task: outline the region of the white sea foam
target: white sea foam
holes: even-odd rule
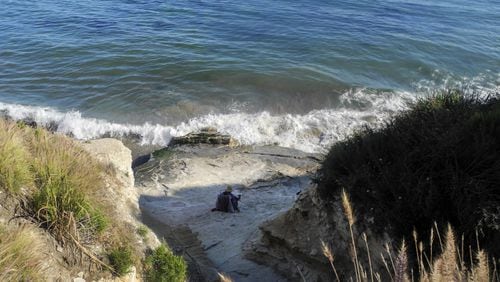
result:
[[[78,111],[62,112],[52,108],[0,103],[0,111],[17,120],[29,118],[43,125],[58,124],[57,131],[83,140],[97,138],[106,135],[116,136],[135,135],[140,136],[142,144],[167,145],[173,136],[181,136],[208,126],[215,127],[222,133],[229,134],[243,144],[275,144],[298,149],[308,152],[325,152],[333,143],[345,138],[362,125],[379,126],[396,112],[406,109],[408,105],[419,97],[434,93],[443,89],[456,88],[469,92],[473,92],[482,96],[500,95],[500,73],[487,71],[477,76],[469,78],[465,77],[457,79],[449,74],[436,70],[432,80],[422,80],[414,84],[415,93],[389,91],[385,92],[368,89],[358,89],[347,92],[340,96],[339,105],[335,108],[315,110],[302,115],[294,114],[274,115],[268,112],[252,113],[246,113],[237,107],[232,108],[227,114],[210,114],[196,117],[178,125],[158,124],[145,123],[140,125],[115,123],[100,119],[85,117]]]
[[[334,109],[327,109],[315,110],[302,115],[291,114],[279,115],[273,115],[267,112],[251,113],[210,114],[195,118],[175,126],[145,123],[141,125],[112,123],[105,120],[85,117],[78,111],[62,112],[58,111],[53,108],[0,103],[0,111],[16,120],[31,119],[42,125],[58,124],[57,131],[66,134],[70,134],[76,138],[86,140],[100,137],[106,134],[113,136],[122,136],[131,134],[140,135],[142,144],[167,145],[173,136],[181,136],[208,126],[215,127],[223,133],[229,134],[243,144],[276,144],[309,152],[323,152],[333,143],[344,138],[362,125],[379,125],[392,114],[406,108],[409,102],[415,99],[413,95],[401,92],[373,93],[362,89],[355,91],[348,92],[340,97],[340,105]]]
[[[500,94],[500,72],[496,72],[487,70],[475,76],[469,77],[458,77],[442,70],[436,69],[432,74],[432,79],[423,79],[413,84],[413,86],[418,93],[425,93],[430,94],[442,91],[448,89],[458,89],[469,94],[473,93],[483,97]]]

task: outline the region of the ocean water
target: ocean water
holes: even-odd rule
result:
[[[362,124],[379,125],[417,99],[445,88],[461,88],[487,95],[498,95],[500,87],[500,1],[428,0],[332,1],[317,0],[181,1],[133,0],[40,0],[36,1],[0,0],[0,112],[17,119],[31,118],[41,123],[56,123],[59,131],[83,139],[96,138],[105,134],[122,135],[131,133],[140,135],[144,144],[167,145],[170,138],[208,126],[214,126],[245,144],[277,144],[314,152],[323,152],[333,143],[344,138]]]

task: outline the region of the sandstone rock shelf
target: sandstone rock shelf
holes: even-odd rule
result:
[[[250,147],[241,146],[235,147],[201,144],[199,145],[180,145],[154,153],[148,162],[135,168],[136,187],[140,197],[140,205],[143,215],[147,217],[150,224],[162,224],[170,230],[190,230],[197,236],[172,236],[172,234],[161,234],[171,240],[173,247],[188,254],[199,262],[197,267],[204,273],[206,281],[210,281],[215,271],[227,273],[236,281],[287,281],[287,279],[266,266],[260,265],[246,258],[246,252],[250,250],[251,242],[260,237],[259,225],[291,208],[298,195],[310,185],[312,173],[317,169],[319,156],[311,154],[307,154],[300,151],[272,146]],[[233,193],[242,195],[240,206],[241,212],[232,214],[209,211],[214,206],[217,194],[224,190],[228,183],[234,187]],[[201,245],[202,253],[192,245]]]

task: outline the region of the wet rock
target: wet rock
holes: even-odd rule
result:
[[[58,129],[58,125],[56,122],[52,121],[45,124],[41,124],[34,120],[33,118],[28,117],[17,121],[18,124],[21,125],[27,126],[33,128],[39,128],[37,127],[43,128],[51,132],[56,132]]]
[[[222,134],[217,131],[217,129],[210,127],[206,128],[202,128],[199,132],[193,132],[181,137],[175,137],[170,141],[169,146],[191,144],[191,145],[198,144],[204,144],[223,145],[236,146],[238,142],[229,135]]]
[[[134,159],[132,163],[132,169],[133,169],[141,165],[146,163],[150,160],[151,156],[151,154],[144,154],[146,155],[142,155]]]

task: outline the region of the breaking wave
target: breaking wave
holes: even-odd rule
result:
[[[407,108],[408,103],[415,100],[415,95],[404,92],[381,92],[367,89],[357,89],[341,95],[338,107],[331,109],[314,110],[302,115],[294,114],[274,115],[268,112],[252,113],[241,112],[225,114],[210,114],[194,118],[177,125],[167,125],[146,123],[139,125],[133,124],[115,123],[100,119],[85,117],[78,111],[62,112],[49,107],[42,107],[0,103],[0,110],[5,115],[16,120],[30,119],[43,126],[52,126],[58,132],[70,135],[78,139],[87,140],[109,135],[115,137],[122,137],[130,135],[140,136],[142,146],[148,144],[167,146],[173,136],[181,136],[208,126],[217,128],[222,133],[229,134],[242,144],[251,145],[277,144],[281,146],[294,148],[308,152],[324,152],[331,144],[344,138],[363,125],[377,126],[384,122],[392,114]]]

